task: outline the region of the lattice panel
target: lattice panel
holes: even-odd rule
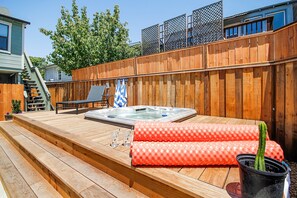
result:
[[[171,19],[164,22],[164,37],[165,47],[165,51],[177,49],[186,47],[186,14],[179,16]]]
[[[215,41],[223,39],[223,5],[222,0],[218,2],[214,3],[204,7],[194,10],[192,15],[193,17],[193,43],[194,45],[206,43]]]
[[[146,28],[142,30],[142,53],[143,55],[147,55],[156,53],[160,52],[160,41],[159,28],[159,24],[157,24],[150,27]]]

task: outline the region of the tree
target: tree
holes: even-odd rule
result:
[[[35,57],[31,56],[29,57],[32,64],[34,66],[38,68],[44,80],[45,72],[45,68],[48,64],[47,60],[46,59],[46,58],[39,57]]]
[[[137,55],[137,49],[129,47],[128,43],[129,39],[128,34],[128,30],[126,27],[127,23],[120,23],[120,10],[118,5],[114,6],[113,14],[109,9],[100,13],[96,12],[91,24],[89,19],[87,16],[87,8],[83,7],[80,13],[75,0],[72,1],[72,14],[62,6],[61,12],[61,16],[58,20],[55,31],[51,31],[41,28],[40,31],[51,39],[54,51],[49,56],[49,61],[59,66],[61,70],[68,74],[71,74],[71,70],[107,62],[119,60],[131,57]]]

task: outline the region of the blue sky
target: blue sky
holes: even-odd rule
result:
[[[158,23],[160,24],[166,20],[185,13],[188,15],[194,10],[203,6],[216,2],[218,0],[210,0],[206,1],[196,0],[152,0],[148,1],[126,0],[77,0],[78,7],[86,6],[90,19],[97,10],[99,12],[108,9],[113,10],[114,5],[119,5],[121,13],[121,22],[128,22],[129,35],[131,42],[136,42],[141,40],[141,29],[145,28]],[[43,27],[49,30],[55,30],[55,26],[60,15],[61,6],[63,6],[70,10],[71,6],[72,0],[0,0],[0,7],[5,7],[9,9],[11,16],[25,20],[30,22],[32,24],[27,26],[25,34],[25,51],[31,56],[37,56],[44,57],[52,51],[51,40],[39,32],[39,28]],[[223,7],[224,17],[269,5],[286,1],[287,0],[223,0]]]

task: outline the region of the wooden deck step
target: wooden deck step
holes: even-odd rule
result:
[[[40,197],[57,198],[62,197],[34,168],[34,167],[30,165],[14,147],[0,134],[0,177],[5,188],[8,196],[9,197],[21,198],[26,197]]]
[[[223,197],[229,197],[228,193],[224,189],[199,180],[195,178],[184,175],[166,168],[134,167],[131,164],[131,159],[127,153],[113,149],[107,145],[81,138],[79,135],[89,130],[86,128],[79,128],[79,133],[74,133],[55,127],[58,124],[53,124],[53,122],[61,123],[58,119],[54,121],[48,121],[52,124],[46,124],[48,120],[51,120],[52,116],[47,116],[44,118],[44,122],[39,122],[37,118],[40,114],[31,113],[30,116],[20,115],[15,116],[13,122],[31,131],[35,134],[90,164],[114,177],[128,185],[151,197]],[[83,119],[67,115],[68,124],[62,121],[70,128],[80,126],[72,124],[78,122],[82,123],[82,126],[86,127],[89,121],[83,120]],[[106,131],[114,130],[117,127],[110,125],[104,125]],[[205,177],[205,181],[214,180],[211,178]]]
[[[0,129],[5,135],[19,150],[36,169],[65,197],[141,197],[145,197],[144,195],[101,171],[50,143],[36,135],[12,122],[0,123]]]

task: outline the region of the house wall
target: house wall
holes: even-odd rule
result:
[[[285,25],[293,22],[294,20],[293,5],[291,4],[287,5],[285,5],[279,6],[269,9],[257,11],[254,12],[249,14],[243,15],[233,18],[224,20],[224,24],[225,26],[235,24],[233,23],[238,23],[243,22],[247,19],[260,16],[262,18],[267,16],[268,14],[280,11],[285,11]]]
[[[2,71],[9,72],[21,72],[24,67],[23,68],[22,61],[23,57],[20,55],[9,54],[1,53],[0,51],[0,73],[4,72]]]
[[[45,73],[45,80],[47,81],[51,81],[51,79],[56,80],[58,79],[57,73],[55,68],[51,67],[53,68],[46,68]]]
[[[71,81],[72,79],[72,77],[67,75],[63,72],[61,72],[61,79],[59,79],[59,75],[58,72],[59,70],[57,66],[50,66],[52,67],[47,67],[45,71],[45,80],[48,81],[55,81],[53,82],[60,81]]]
[[[297,3],[294,3],[293,6],[293,20],[296,21],[297,21]]]
[[[10,53],[8,52],[0,52],[0,74],[4,71],[13,73],[14,72],[21,72],[24,67],[23,66],[23,59],[22,55],[24,51],[23,46],[23,32],[24,32],[22,23],[14,21],[10,19],[7,19],[3,17],[0,17],[0,21],[2,21],[7,22],[12,24],[11,29],[11,43]]]
[[[61,81],[71,81],[72,80],[72,76],[70,76],[66,74],[63,72],[61,74]]]

